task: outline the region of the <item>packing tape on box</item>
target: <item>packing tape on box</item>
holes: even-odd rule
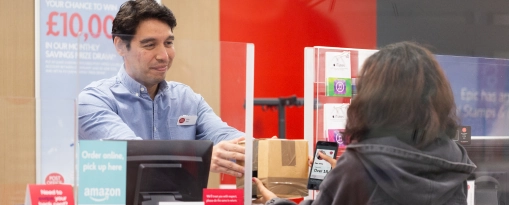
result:
[[[296,166],[296,157],[295,142],[290,140],[286,141],[282,141],[281,144],[281,150],[285,150],[285,152],[281,154],[282,160],[282,166]]]
[[[298,198],[309,195],[308,194],[307,184],[308,180],[306,176],[306,178],[296,178],[274,177],[262,178],[258,177],[264,184],[267,188],[278,195],[278,197],[285,198]],[[297,164],[296,145],[295,141],[289,140],[285,140],[280,143],[281,150],[285,150],[281,155],[281,160],[282,166],[296,166]],[[259,140],[253,140],[253,168],[252,170],[257,172],[258,168]],[[244,177],[236,179],[237,188],[244,188]],[[254,193],[259,197],[261,197],[260,192],[259,194],[255,183],[252,188]],[[242,162],[238,161],[239,164],[243,166]],[[255,173],[253,171],[253,177]]]
[[[259,142],[258,140],[254,140],[253,143],[253,150],[252,163],[253,161],[252,165],[252,169],[253,171],[257,171],[258,169],[258,165],[257,161],[258,157],[258,146]]]
[[[306,179],[293,178],[273,177],[266,178],[260,179],[267,188],[278,195],[278,197],[285,198],[296,198],[306,196],[308,195],[307,182],[309,181]]]

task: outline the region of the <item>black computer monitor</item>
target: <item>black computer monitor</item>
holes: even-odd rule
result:
[[[135,140],[131,141],[127,141],[127,156],[126,205],[148,205],[157,204],[162,201],[202,201],[203,189],[207,187],[213,144],[211,141],[201,140]]]
[[[472,175],[470,179],[475,181],[475,198],[476,204],[509,204],[509,137],[472,137],[471,145],[464,145],[465,149],[466,149],[470,159],[476,164],[477,168]]]

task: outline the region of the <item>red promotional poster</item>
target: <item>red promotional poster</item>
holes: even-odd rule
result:
[[[73,182],[75,177],[74,173],[75,157],[75,144],[74,125],[76,121],[74,104],[73,100],[84,87],[94,81],[115,76],[123,62],[121,56],[117,54],[113,45],[111,32],[113,19],[120,7],[127,0],[36,0],[36,19],[35,44],[36,56],[35,73],[37,80],[36,85],[38,89],[35,95],[37,99],[46,99],[38,101],[37,112],[40,116],[35,123],[41,126],[44,121],[44,128],[35,134],[40,143],[38,145],[40,160],[36,169],[36,184],[56,184]],[[50,92],[56,88],[60,92]]]
[[[25,200],[25,205],[74,205],[74,201],[73,188],[71,185],[65,184],[29,184],[27,188]]]
[[[243,205],[244,203],[243,189],[204,189],[203,192],[203,200],[205,205]]]

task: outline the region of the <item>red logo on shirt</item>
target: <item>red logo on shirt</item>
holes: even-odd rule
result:
[[[466,128],[462,128],[462,132],[466,132],[468,130]]]
[[[184,123],[185,122],[185,118],[180,118],[178,122],[180,123]]]

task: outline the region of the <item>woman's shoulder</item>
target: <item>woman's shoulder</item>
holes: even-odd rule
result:
[[[355,150],[351,149],[346,149],[337,160],[336,167],[332,169],[330,173],[326,176],[329,178],[347,178],[349,179],[363,177],[368,174],[365,170],[364,166],[359,158],[358,154]]]
[[[365,204],[369,198],[370,194],[376,185],[373,179],[372,179],[359,158],[358,153],[351,149],[348,149],[338,158],[336,166],[329,172],[320,186],[320,194],[313,203],[314,204],[359,204]]]

